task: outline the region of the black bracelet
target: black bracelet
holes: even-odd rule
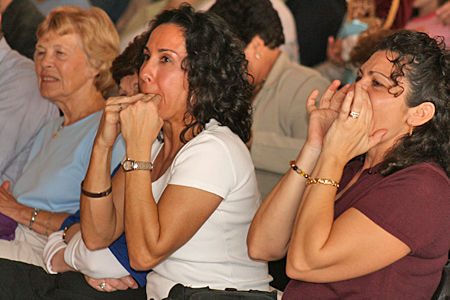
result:
[[[92,198],[100,198],[108,196],[112,191],[112,184],[110,188],[103,192],[97,193],[92,193],[87,191],[83,189],[83,187],[84,179],[81,184],[81,193],[86,196]]]

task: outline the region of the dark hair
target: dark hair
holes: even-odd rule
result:
[[[270,0],[217,0],[213,6],[208,10],[223,18],[243,42],[248,45],[257,34],[264,41],[265,45],[271,49],[274,49],[285,43],[285,39],[281,22],[278,12],[274,9]]]
[[[401,77],[406,78],[409,88],[405,95],[406,103],[409,107],[414,107],[426,102],[432,102],[435,107],[435,113],[431,120],[420,126],[415,126],[411,137],[407,134],[398,140],[396,144],[386,155],[380,173],[386,176],[404,168],[423,162],[433,161],[439,164],[449,176],[450,172],[450,72],[450,53],[445,49],[445,45],[441,37],[434,39],[424,33],[402,30],[386,38],[377,46],[376,50],[387,51],[395,55],[387,57],[394,65],[390,76],[397,86]]]
[[[246,143],[250,138],[251,126],[251,105],[249,101],[251,94],[251,87],[247,79],[247,64],[242,44],[229,29],[223,20],[208,12],[195,12],[189,4],[182,4],[179,9],[167,10],[158,15],[150,24],[149,34],[160,25],[168,23],[176,25],[183,29],[187,54],[182,63],[182,68],[187,74],[189,86],[188,100],[188,110],[184,118],[187,127],[182,132],[180,136],[181,141],[187,142],[185,136],[189,129],[194,136],[202,131],[211,118],[215,119],[222,125],[228,127]]]
[[[115,58],[110,69],[114,80],[119,85],[121,79],[127,76],[139,73],[140,68],[144,60],[143,50],[148,40],[150,35],[148,30],[140,35],[136,36],[133,40],[121,54]]]

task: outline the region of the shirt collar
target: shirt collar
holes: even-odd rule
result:
[[[3,60],[6,56],[11,50],[10,46],[9,46],[4,37],[0,39],[0,62],[3,61]]]

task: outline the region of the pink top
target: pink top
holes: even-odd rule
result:
[[[412,19],[406,24],[405,29],[413,30],[427,33],[429,35],[432,37],[439,36],[443,36],[445,41],[448,49],[450,46],[450,26],[446,26],[440,23],[435,12],[434,12],[422,17],[417,17]]]

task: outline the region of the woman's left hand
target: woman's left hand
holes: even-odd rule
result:
[[[324,145],[323,152],[327,152],[327,156],[334,156],[337,161],[341,161],[344,165],[353,158],[366,152],[370,149],[379,144],[382,138],[387,132],[385,129],[378,130],[372,134],[370,133],[371,129],[373,113],[370,98],[368,94],[360,84],[355,84],[347,93],[338,116],[331,126],[324,139]]]
[[[0,213],[1,213],[17,221],[20,213],[21,208],[26,208],[27,207],[17,202],[10,189],[10,183],[9,181],[5,181],[0,187]]]
[[[126,290],[129,288],[135,289],[139,287],[135,280],[129,275],[121,278],[117,278],[95,279],[85,275],[85,278],[88,284],[94,288],[99,291],[106,292],[111,292],[119,290]]]

